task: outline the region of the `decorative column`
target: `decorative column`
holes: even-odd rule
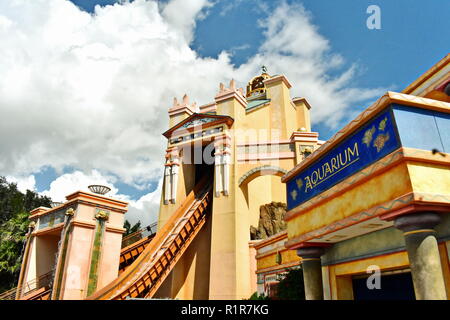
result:
[[[229,193],[229,179],[230,181],[229,173],[229,169],[231,162],[231,151],[230,138],[226,135],[216,137],[214,142],[215,148],[215,196],[219,197],[222,192],[226,197]]]
[[[180,163],[180,159],[179,155],[178,148],[174,147],[176,148],[171,148],[166,150],[166,159],[164,177],[164,203],[166,206],[170,202],[174,204],[176,201],[177,188],[178,180],[178,176]]]
[[[28,264],[30,252],[31,243],[33,238],[32,234],[37,224],[33,221],[31,221],[28,227],[28,231],[26,235],[26,238],[25,247],[23,251],[22,258],[22,263],[16,292],[16,296],[15,299],[20,299],[22,294],[22,288],[26,271]]]
[[[94,293],[97,289],[99,274],[99,269],[102,250],[102,247],[105,230],[105,225],[109,218],[109,212],[104,210],[97,209],[97,213],[95,215],[95,219],[97,220],[97,224],[94,236],[94,240],[92,248],[91,260],[89,273],[88,280],[87,297]]]
[[[221,144],[216,141],[215,142],[215,154],[214,152],[215,160],[215,180],[214,178],[215,184],[215,197],[219,197],[221,192],[223,191],[223,187],[222,166],[222,155],[221,157],[222,152],[221,148],[222,148]]]
[[[441,220],[439,214],[432,212],[418,212],[397,217],[394,222],[394,226],[404,232],[405,242],[409,260],[416,298],[418,300],[447,300],[438,245],[434,228]]]
[[[225,196],[229,196],[229,175],[231,160],[231,149],[227,142],[225,142],[223,149],[222,157],[223,175],[223,192]]]
[[[170,159],[167,154],[166,156],[166,160],[164,172],[164,203],[165,205],[169,204],[171,193],[171,172]]]
[[[297,255],[302,258],[302,263],[306,300],[323,300],[323,283],[322,279],[321,258],[320,258],[324,253],[324,247],[305,247],[303,248],[297,249]]]
[[[58,244],[58,248],[54,270],[51,300],[57,300],[61,299],[61,292],[64,272],[66,265],[66,261],[67,253],[69,245],[69,240],[73,230],[73,226],[72,221],[76,211],[72,208],[68,208],[65,213],[65,217],[63,229],[62,228],[61,233],[60,240]]]
[[[178,149],[173,149],[171,155],[171,160],[172,158],[171,165],[171,201],[174,205],[176,202],[177,189],[178,181],[178,177],[180,162],[178,151]]]

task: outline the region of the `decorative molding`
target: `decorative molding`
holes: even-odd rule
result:
[[[402,93],[409,94],[415,90],[419,87],[435,74],[443,68],[450,63],[450,53],[449,53],[442,59],[432,67],[428,70],[412,83],[403,90]]]
[[[340,220],[329,224],[325,226],[290,239],[285,244],[286,248],[295,249],[305,242],[322,237],[327,234],[331,233],[359,223],[388,213],[406,206],[413,203],[415,199],[414,193],[409,193],[396,199],[383,203]]]
[[[170,117],[174,116],[185,112],[190,115],[196,112],[197,111],[197,107],[195,102],[192,104],[189,103],[189,98],[186,93],[182,98],[182,103],[179,103],[176,97],[175,97],[173,101],[173,105],[168,111]]]
[[[168,139],[169,139],[170,143],[177,143],[172,141],[170,141],[178,137],[186,136],[186,134],[189,134],[195,131],[201,131],[208,128],[222,124],[226,124],[229,128],[234,123],[234,119],[229,116],[208,114],[194,113],[171,128],[162,134]],[[198,125],[189,125],[189,123],[194,124],[194,120]],[[201,119],[205,119],[205,118],[209,120],[204,121]],[[186,125],[187,123],[187,127],[182,127]],[[180,140],[179,142],[184,140]]]
[[[265,165],[262,166],[253,168],[247,172],[239,179],[238,184],[240,186],[245,183],[247,183],[250,181],[246,181],[251,177],[255,176],[254,177],[266,175],[276,175],[281,176],[285,174],[288,171],[277,166]]]
[[[64,226],[64,222],[57,224],[51,227],[49,227],[42,229],[33,231],[32,234],[34,236],[39,236],[52,232],[62,230]]]
[[[72,220],[71,223],[74,226],[90,229],[94,229],[96,224],[90,221],[76,220]]]
[[[293,132],[290,138],[290,142],[312,142],[317,143],[319,135],[319,133],[317,132],[306,132],[297,131]]]
[[[282,75],[277,75],[279,76],[275,76],[268,79],[266,79],[263,81],[266,86],[272,84],[276,82],[282,81],[287,87],[289,90],[292,86],[291,83],[289,81],[286,76]]]
[[[311,105],[309,103],[306,99],[307,98],[301,97],[302,98],[298,97],[296,97],[292,99],[292,104],[293,102],[294,106],[297,106],[297,103],[302,102],[305,104],[309,111],[311,109]]]
[[[255,272],[258,274],[267,273],[273,271],[281,270],[283,269],[295,267],[300,265],[302,261],[300,257],[298,261],[297,261],[286,263],[287,264],[273,266],[261,269],[259,269]]]
[[[218,105],[214,102],[210,103],[203,105],[199,107],[199,112],[201,113],[216,112],[217,106]]]
[[[265,239],[262,239],[257,242],[254,246],[256,250],[258,250],[263,247],[276,243],[284,239],[287,239],[287,232],[286,230],[280,232]]]
[[[194,119],[184,124],[179,128],[181,128],[188,129],[186,128],[201,126],[208,123],[215,121],[217,120],[214,118],[208,117],[204,117],[206,118],[202,118]]]
[[[378,175],[401,162],[410,160],[436,164],[442,164],[446,165],[450,163],[450,159],[444,158],[438,155],[432,155],[432,153],[428,151],[402,147],[393,152],[371,165],[355,173],[346,179],[335,185],[329,189],[317,195],[311,199],[288,211],[285,218],[288,221],[322,203],[338,196],[354,186],[367,180],[374,175]],[[312,156],[310,155],[307,159]]]
[[[236,85],[235,80],[231,80],[228,88],[222,83],[220,83],[219,87],[219,91],[215,97],[215,101],[217,105],[218,104],[223,101],[233,98],[235,98],[244,108],[244,110],[247,106],[247,102],[242,88],[236,89]]]
[[[237,155],[237,160],[238,162],[242,162],[249,161],[247,162],[254,161],[277,160],[280,159],[294,159],[295,157],[295,153],[293,152],[283,152],[285,153],[280,153],[260,154],[243,154]]]
[[[106,231],[108,232],[122,234],[126,232],[126,229],[125,228],[121,228],[109,226],[106,226]]]

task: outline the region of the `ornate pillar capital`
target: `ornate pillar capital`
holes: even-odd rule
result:
[[[439,214],[434,212],[418,212],[414,213],[398,216],[394,221],[394,226],[399,229],[406,233],[412,231],[423,229],[431,229],[441,222],[441,218]]]
[[[304,247],[297,249],[297,255],[301,257],[305,260],[306,259],[320,259],[320,258],[325,252],[325,248],[323,247],[316,246],[312,246],[310,247]]]
[[[31,233],[35,228],[36,226],[36,222],[35,221],[31,221],[28,226],[29,232],[30,235]]]
[[[107,211],[102,210],[98,210],[98,211],[95,216],[96,219],[100,221],[107,221],[109,219],[109,215]]]
[[[73,216],[75,214],[75,210],[72,208],[70,208],[66,210],[65,215],[68,216]]]

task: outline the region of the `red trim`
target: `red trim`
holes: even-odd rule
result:
[[[439,86],[434,89],[442,92],[444,92],[445,87],[450,83],[450,75],[441,85],[437,85]]]
[[[309,242],[304,242],[297,245],[295,245],[291,247],[286,247],[287,249],[292,250],[308,247],[320,247],[327,248],[332,246],[334,244],[327,243]],[[287,243],[286,241],[285,246]]]
[[[170,138],[173,132],[175,131],[184,125],[184,124],[189,122],[196,118],[215,118],[218,119],[208,123],[207,123],[201,126],[203,128],[208,128],[208,127],[222,123],[226,123],[229,128],[234,123],[234,119],[228,116],[204,114],[194,113],[187,118],[182,121],[165,132],[163,134],[166,138]],[[191,132],[198,128],[199,126],[195,126],[188,128],[184,129],[186,133],[187,132]]]
[[[435,205],[427,205],[413,204],[407,206],[379,216],[381,220],[389,221],[393,220],[399,216],[408,214],[416,212],[430,211],[441,212],[449,212],[450,210],[449,206]]]

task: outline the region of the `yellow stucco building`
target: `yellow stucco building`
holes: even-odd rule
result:
[[[190,102],[187,94],[168,109],[167,146],[157,234],[132,243],[122,243],[123,215],[127,210],[127,203],[96,193],[77,192],[68,196],[66,202],[53,208],[38,208],[32,212],[19,282],[15,297],[19,299],[106,299],[151,298],[202,299],[247,299],[255,292],[270,294],[286,272],[293,268],[303,268],[306,299],[447,299],[450,295],[450,118],[450,54],[400,93],[389,91],[326,142],[318,140],[319,134],[311,131],[309,103],[303,98],[291,98],[290,93],[291,84],[284,75],[269,75],[266,70],[249,81],[245,91],[231,80],[228,86],[221,84],[211,103],[200,106]],[[287,203],[286,230],[262,240],[251,240],[249,227],[258,225],[261,206],[272,202]],[[367,285],[370,275],[379,275],[381,289],[370,289]],[[27,297],[23,289],[34,285]],[[41,288],[39,282],[45,278],[46,284]]]
[[[308,102],[303,98],[292,99],[289,93],[291,85],[285,76],[271,76],[264,72],[250,81],[246,91],[236,88],[233,79],[228,87],[221,84],[213,103],[198,107],[190,103],[185,95],[181,103],[175,100],[173,107],[169,109],[169,130],[163,134],[168,138],[166,170],[158,224],[161,228],[185,200],[190,191],[206,175],[212,183],[211,213],[204,227],[171,272],[155,296],[188,299],[235,299],[248,298],[256,289],[254,249],[250,242],[250,226],[258,223],[260,206],[272,201],[285,201],[286,194],[280,177],[320,145],[317,133],[311,131]]]
[[[449,253],[450,249],[450,54],[400,93],[392,92],[386,93],[302,162],[289,171],[282,179],[286,183],[288,210],[286,218],[288,228],[285,245],[286,249],[295,250],[301,259],[307,299],[447,299],[450,295]],[[379,288],[371,288],[371,284],[376,285],[373,275],[379,275]]]

